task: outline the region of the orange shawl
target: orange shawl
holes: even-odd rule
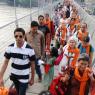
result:
[[[0,87],[0,95],[8,95],[9,90],[8,89],[4,87]]]
[[[64,25],[61,29],[61,33],[63,33],[61,35],[62,39],[65,39],[67,31],[67,29]]]
[[[67,29],[65,26],[64,26],[63,26],[59,28],[59,30],[61,33],[61,43],[63,46],[66,39]]]
[[[49,19],[46,20],[45,18],[45,26],[46,24],[49,29],[51,32],[51,20]]]
[[[80,53],[79,49],[77,48],[71,49],[69,46],[68,49],[69,54],[70,53],[74,53],[75,54],[73,59],[71,63],[71,65],[74,69],[79,55]]]
[[[50,45],[51,39],[51,22],[50,17],[49,19],[45,19],[44,24],[45,22],[45,25],[49,28],[50,32],[50,34],[49,32],[46,36],[46,47],[47,45],[46,49],[50,50]]]
[[[80,81],[80,86],[79,95],[84,95],[85,90],[86,86],[86,82],[87,82],[89,78],[88,74],[90,71],[89,67],[88,69],[87,67],[84,72],[82,78],[79,73],[78,67],[76,67],[75,70],[74,74],[76,79],[79,81]]]

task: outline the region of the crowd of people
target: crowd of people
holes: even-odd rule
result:
[[[0,71],[0,86],[4,85],[3,84],[3,77],[6,69],[9,63],[10,58],[12,62],[11,67],[11,71],[10,78],[13,82],[17,91],[18,95],[26,95],[26,91],[28,86],[28,82],[31,86],[32,85],[34,84],[34,80],[35,70],[38,77],[38,82],[42,82],[45,88],[46,86],[46,91],[41,92],[39,95],[90,95],[95,95],[95,65],[92,65],[94,50],[93,46],[91,44],[91,38],[90,34],[88,30],[88,24],[83,21],[82,21],[77,8],[73,0],[64,0],[62,5],[60,2],[55,8],[53,17],[51,19],[48,13],[44,15],[39,15],[38,17],[38,21],[32,21],[30,27],[30,31],[29,31],[25,33],[24,29],[22,28],[15,28],[14,33],[15,43],[9,45],[5,52],[4,57],[5,55],[4,63],[1,68]],[[44,70],[44,76],[42,73],[41,66],[43,66]],[[31,75],[28,73],[31,71]],[[31,70],[30,69],[31,66]]]

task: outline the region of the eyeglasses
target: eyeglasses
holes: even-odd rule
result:
[[[19,38],[17,37],[21,38],[24,36],[21,35],[15,35],[15,38]]]

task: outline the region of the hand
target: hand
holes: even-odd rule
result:
[[[29,84],[32,86],[34,83],[34,79],[30,79]]]
[[[3,78],[1,76],[0,79],[0,87],[4,86]]]

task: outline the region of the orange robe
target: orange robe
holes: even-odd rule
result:
[[[80,53],[79,49],[78,48],[70,49],[70,47],[68,47],[68,52],[74,54],[72,62],[70,63],[72,68],[75,68],[78,57]]]
[[[63,27],[60,27],[58,31],[61,32],[61,35],[60,39],[61,43],[60,41],[61,45],[64,45],[66,41],[67,30],[66,26],[61,26]]]
[[[80,86],[79,95],[84,95],[86,86],[86,82],[87,82],[89,78],[88,74],[90,73],[90,69],[88,68],[86,68],[83,74],[83,76],[80,76],[79,71],[77,66],[75,69],[75,70],[74,74],[76,79],[80,82]]]
[[[84,37],[87,37],[88,36],[88,32],[84,31],[86,32],[83,32],[79,30],[78,35],[77,35],[79,40],[82,41],[83,41]]]
[[[53,21],[49,18],[50,19],[46,19],[45,22],[45,26],[46,24],[48,28],[49,28],[51,36],[51,38],[53,38],[55,34],[54,25]]]
[[[49,19],[46,20],[45,18],[45,26],[46,24],[49,29],[51,32],[51,20]]]
[[[46,39],[46,49],[49,50],[50,50],[50,46],[51,38],[51,20],[50,19],[46,20],[46,18],[44,22],[45,24],[49,29],[50,30],[50,34],[47,34]]]

